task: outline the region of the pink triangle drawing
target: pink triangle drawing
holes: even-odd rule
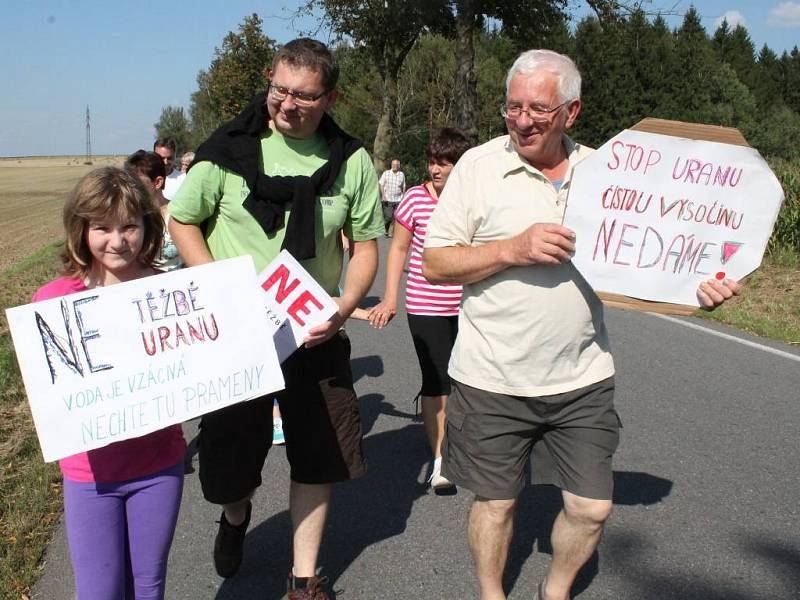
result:
[[[739,242],[725,241],[727,242],[723,242],[721,250],[721,260],[722,264],[726,264],[735,253],[740,249],[743,244]]]

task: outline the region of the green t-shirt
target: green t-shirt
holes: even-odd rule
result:
[[[242,177],[205,160],[192,167],[169,207],[171,217],[187,225],[206,222],[205,237],[211,254],[217,260],[251,254],[259,272],[279,254],[285,235],[285,225],[289,215],[290,204],[285,213],[284,227],[269,236],[242,205],[250,191]],[[376,239],[384,230],[377,177],[368,153],[362,148],[352,154],[343,165],[336,182],[328,194],[319,198],[315,207],[316,257],[300,262],[330,295],[338,295],[337,287],[341,276],[343,254],[339,232],[343,229],[346,236],[357,241]],[[311,175],[328,160],[329,148],[320,135],[304,140],[290,138],[270,129],[261,140],[261,147],[263,172],[268,175]]]

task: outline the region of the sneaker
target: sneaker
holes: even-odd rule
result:
[[[454,484],[448,480],[448,479],[441,475],[441,470],[442,458],[437,456],[434,461],[431,475],[428,481],[431,486],[434,490],[441,490],[454,487]]]
[[[285,439],[282,427],[282,418],[278,417],[273,417],[273,437],[272,441],[273,445],[281,445],[285,444]]]
[[[431,486],[434,490],[441,490],[454,487],[454,484],[448,480],[448,479],[441,475],[441,469],[437,465],[434,470],[431,476],[428,481]]]
[[[219,529],[215,539],[213,556],[215,568],[219,576],[226,578],[233,576],[238,570],[242,561],[243,553],[243,544],[246,532],[251,516],[252,504],[248,502],[246,517],[243,523],[237,526],[230,525],[227,520],[223,511],[219,521]]]
[[[301,587],[303,578],[296,578],[291,570],[287,578],[287,588],[288,600],[330,600],[325,588],[329,578],[313,576],[305,579],[305,586]]]

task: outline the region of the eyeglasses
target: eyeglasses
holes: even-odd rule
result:
[[[517,119],[522,116],[523,113],[527,115],[530,120],[537,121],[544,121],[549,120],[554,113],[567,104],[572,100],[568,100],[554,107],[549,108],[538,106],[531,106],[527,108],[517,105],[512,105],[502,104],[500,110],[501,114],[504,118]]]
[[[314,95],[296,91],[282,86],[278,86],[271,83],[269,85],[269,93],[272,98],[279,102],[283,102],[290,95],[294,101],[298,106],[305,107],[312,105],[317,100],[329,92],[324,91]]]

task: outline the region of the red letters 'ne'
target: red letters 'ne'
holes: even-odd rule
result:
[[[287,288],[287,284],[290,274],[288,268],[284,265],[279,265],[275,272],[268,277],[266,281],[262,284],[262,288],[267,292],[274,285],[276,281],[280,281],[275,297],[279,304],[283,302],[290,293],[296,288],[299,283],[299,279],[294,279]]]
[[[322,304],[308,291],[303,291],[291,305],[287,310],[288,314],[302,326],[306,324],[301,318],[298,313],[301,312],[307,315],[310,314],[310,310],[307,305],[309,302],[317,307],[317,309],[323,309]]]

